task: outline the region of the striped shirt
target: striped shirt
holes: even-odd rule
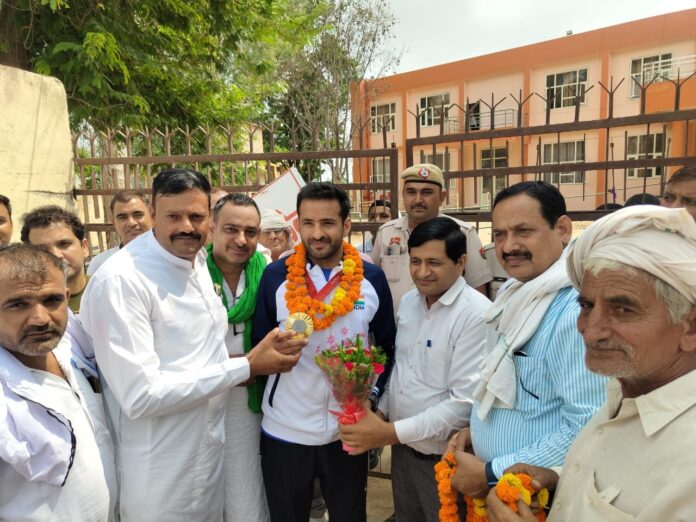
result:
[[[491,461],[494,473],[500,478],[506,468],[519,462],[546,467],[561,466],[570,446],[578,433],[605,401],[605,378],[588,371],[584,363],[584,346],[582,337],[576,329],[576,321],[579,311],[576,289],[568,287],[561,290],[552,302],[534,335],[514,356],[517,375],[516,403],[514,409],[492,408],[485,420],[481,421],[476,414],[478,407],[476,401],[471,417],[471,429],[475,454],[484,461]]]

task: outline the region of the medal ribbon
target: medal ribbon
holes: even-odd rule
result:
[[[323,286],[321,290],[317,292],[316,288],[309,274],[305,274],[306,285],[309,296],[313,299],[323,302],[326,297],[340,284],[341,280],[342,272],[338,272]]]

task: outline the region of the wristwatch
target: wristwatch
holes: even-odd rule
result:
[[[498,483],[498,479],[494,473],[492,467],[492,462],[488,461],[485,465],[485,471],[486,479],[488,487],[493,487]]]

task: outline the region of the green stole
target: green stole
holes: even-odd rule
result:
[[[229,307],[223,287],[224,279],[222,272],[215,263],[212,252],[212,243],[206,246],[207,254],[207,266],[216,290],[219,294],[227,311],[228,323],[233,324],[244,323],[243,342],[244,353],[248,353],[251,349],[251,335],[259,283],[267,262],[262,254],[257,251],[249,259],[244,267],[245,281],[245,290],[232,308]],[[248,394],[248,406],[252,412],[260,413],[267,376],[256,376],[255,381],[247,386]]]

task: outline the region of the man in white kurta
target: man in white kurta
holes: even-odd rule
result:
[[[229,326],[225,341],[229,357],[242,357],[251,347],[251,326],[256,304],[259,281],[266,264],[265,257],[256,249],[260,231],[260,214],[256,203],[245,194],[235,193],[222,197],[213,208],[213,243],[207,246],[208,255],[207,262],[209,272],[227,312]],[[266,378],[258,378],[229,390],[225,423],[225,457],[224,468],[225,500],[224,519],[228,522],[246,521],[264,522],[270,520],[261,470],[260,442],[261,422],[261,402]]]
[[[116,490],[112,442],[107,427],[101,398],[81,371],[74,369],[71,359],[71,338],[64,333],[68,316],[66,285],[61,260],[33,246],[14,244],[0,252],[0,520],[26,521],[99,522],[113,519]]]
[[[208,233],[210,184],[200,173],[183,169],[172,169],[158,174],[153,184],[153,229],[134,240],[116,254],[95,274],[84,297],[81,319],[92,339],[99,369],[106,382],[105,398],[115,437],[120,494],[120,516],[122,521],[207,521],[222,519],[223,486],[224,412],[228,389],[248,379],[255,368],[252,357],[228,358],[225,342],[227,323],[225,312],[208,273],[202,248]]]

